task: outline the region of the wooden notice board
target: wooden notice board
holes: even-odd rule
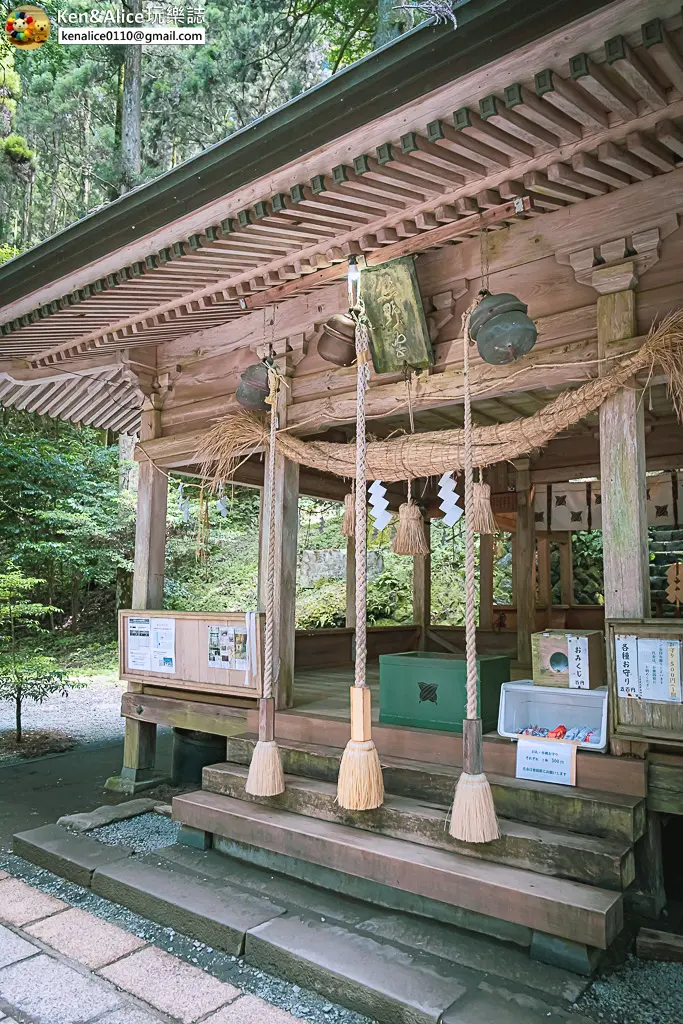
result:
[[[262,695],[263,636],[265,616],[261,613],[219,612],[185,612],[120,610],[119,615],[119,673],[121,679],[153,686],[222,695],[257,698]]]
[[[653,700],[644,698],[640,684],[636,679],[635,666],[631,664],[631,674],[635,696],[626,697],[619,694],[624,688],[624,661],[630,654],[631,662],[637,649],[632,640],[679,641],[683,653],[683,620],[667,619],[653,619],[621,620],[606,620],[606,635],[610,714],[610,731],[612,735],[626,739],[652,743],[656,742],[683,747],[683,701],[676,699]],[[672,693],[665,695],[671,698],[676,688],[675,668],[672,677]],[[681,667],[679,662],[677,671],[681,674]]]

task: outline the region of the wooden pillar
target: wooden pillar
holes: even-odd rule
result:
[[[518,459],[513,462],[516,472],[517,512],[517,521],[514,550],[515,564],[515,580],[517,617],[518,663],[524,667],[531,666],[531,635],[535,628],[536,584],[535,561],[535,526],[533,504],[531,497],[530,466],[530,459]]]
[[[561,604],[569,607],[573,605],[574,597],[573,563],[572,544],[572,536],[570,531],[559,535],[561,539],[558,542],[559,546],[560,564],[560,576]]]
[[[644,407],[641,395],[635,385],[624,388],[601,405],[599,417],[605,618],[644,618],[650,616],[649,545],[647,524]],[[600,293],[597,302],[598,349],[599,359],[607,356],[609,342],[637,336],[635,281],[633,264],[625,262],[619,274],[593,273],[593,283]],[[614,754],[636,753],[644,755],[648,746],[612,737],[611,748]]]
[[[162,610],[163,604],[168,478],[149,461],[144,460],[140,463],[138,485],[133,585],[132,590],[132,608],[136,610]],[[156,724],[125,718],[123,765],[120,776],[115,776],[107,780],[106,789],[133,794],[159,784],[161,777],[154,772],[156,757]],[[161,409],[151,407],[144,409],[141,419],[140,443],[161,436]],[[130,683],[127,689],[137,691],[141,689],[140,685]]]
[[[277,454],[275,464],[275,569],[273,581],[276,617],[274,646],[275,668],[275,704],[277,709],[293,707],[295,643],[299,473],[299,466]],[[266,466],[262,496],[262,513],[260,519],[260,547],[259,596],[260,608],[265,608],[268,581],[266,571],[268,556],[270,485]],[[287,402],[291,389],[282,387],[279,394],[278,413],[280,426],[286,426]]]
[[[550,546],[549,537],[547,531],[537,533],[538,588],[538,602],[543,611],[544,628],[552,628],[552,592]]]
[[[152,462],[143,459],[139,467],[132,603],[133,609],[162,609],[163,605],[168,480],[166,474],[156,468]],[[142,412],[140,438],[141,443],[161,436],[161,409],[150,409]]]
[[[356,582],[355,559],[355,539],[349,536],[346,543],[346,604],[345,623],[347,628],[355,628],[356,624]]]
[[[493,586],[494,548],[495,536],[491,534],[480,534],[479,539],[479,628],[485,630],[491,630],[493,626]]]
[[[426,650],[427,634],[431,624],[431,553],[424,556],[413,555],[413,621],[419,628],[418,650]],[[430,537],[431,539],[430,518],[424,518],[424,529],[427,542],[431,549]]]
[[[649,556],[647,527],[644,405],[639,391],[634,386],[624,388],[603,403],[600,409],[600,448],[605,614],[607,618],[638,618],[650,616]],[[631,288],[612,293],[599,295],[597,302],[599,358],[605,354],[609,342],[636,336],[635,293]]]

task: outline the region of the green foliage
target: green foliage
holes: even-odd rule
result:
[[[170,169],[323,81],[330,74],[370,53],[377,44],[410,27],[413,17],[388,0],[208,0],[205,7],[205,45],[145,46],[142,53],[141,102],[141,183]],[[124,47],[94,45],[60,46],[55,32],[39,50],[6,53],[0,60],[0,108],[4,103],[13,133],[24,139],[24,152],[38,155],[37,174],[27,195],[27,175],[20,179],[9,171],[9,163],[0,162],[0,243],[24,246],[44,238],[119,195],[122,187],[121,144]],[[76,14],[91,11],[93,0],[70,0],[68,11]],[[43,5],[54,22],[63,0],[45,0]],[[33,173],[34,160],[11,165]],[[26,217],[19,212],[26,201]]]
[[[134,499],[129,493],[118,494],[118,448],[104,446],[100,432],[52,422],[46,425],[31,417],[6,411],[0,429],[0,563],[11,559],[23,572],[42,578],[37,588],[38,598],[51,607],[50,626],[68,625],[76,633],[82,621],[95,621],[103,612],[113,620],[117,574],[131,572],[134,542]]]
[[[438,520],[434,520],[431,527],[432,569],[431,592],[432,624],[463,625],[465,617],[464,542],[464,525],[462,520],[453,528],[446,527]],[[373,625],[395,624],[412,621],[412,558],[392,554],[391,547],[393,529],[391,525],[380,535],[370,528],[368,548],[382,552],[384,570],[368,582],[367,613],[368,622]],[[345,582],[323,578],[310,588],[297,587],[297,624],[299,628],[323,628],[345,624]],[[341,534],[342,510],[339,503],[300,499],[299,551],[344,548],[345,542]],[[494,571],[494,599],[500,605],[511,601],[511,560],[509,535],[500,534],[498,538]]]
[[[11,163],[19,164],[26,163],[34,163],[36,155],[35,152],[29,148],[28,144],[23,137],[15,134],[11,134],[4,139],[2,144],[4,155]]]
[[[51,609],[41,603],[29,599],[42,580],[25,576],[21,570],[10,564],[4,573],[0,573],[0,700],[12,700],[15,705],[16,743],[22,743],[22,708],[24,700],[29,699],[40,702],[47,696],[54,693],[66,694],[70,686],[75,685],[53,659],[38,655],[30,650],[21,650],[20,642],[22,634],[34,633],[40,630],[39,622]]]
[[[20,249],[12,245],[4,244],[0,244],[0,265],[17,256],[21,251]]]
[[[574,584],[574,604],[591,604],[604,605],[603,548],[602,540],[603,536],[601,530],[593,531],[577,531],[572,534],[572,549]]]

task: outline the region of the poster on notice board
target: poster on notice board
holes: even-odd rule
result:
[[[127,666],[129,670],[140,672],[157,672],[167,674],[175,674],[175,619],[145,616],[128,616],[127,621]]]

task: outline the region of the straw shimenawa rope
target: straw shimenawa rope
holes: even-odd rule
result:
[[[668,315],[652,328],[646,340],[638,351],[618,362],[609,373],[589,381],[575,390],[566,391],[532,416],[505,423],[472,428],[473,464],[482,467],[523,456],[545,445],[554,437],[597,410],[604,401],[628,383],[635,374],[645,371],[651,374],[658,364],[668,378],[670,392],[679,418],[683,412],[683,309]],[[464,430],[456,429],[396,437],[388,440],[368,442],[366,454],[366,479],[388,482],[461,470],[464,466]],[[204,478],[216,483],[228,480],[241,460],[265,445],[269,433],[263,420],[251,414],[240,414],[220,421],[208,431],[198,449]],[[277,434],[277,446],[283,456],[299,464],[348,478],[356,477],[355,445],[303,440],[284,430]]]

